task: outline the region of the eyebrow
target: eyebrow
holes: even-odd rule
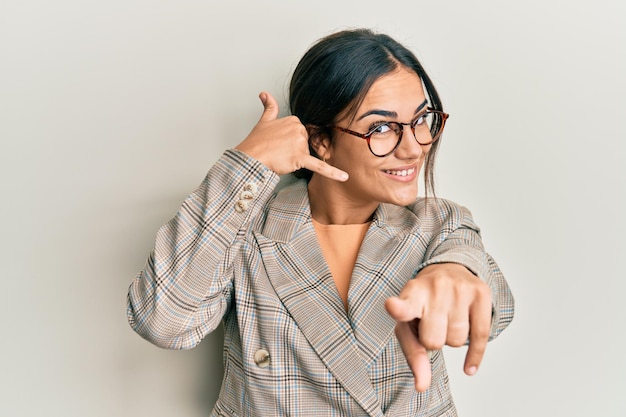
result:
[[[394,111],[382,110],[377,109],[373,109],[366,112],[360,116],[356,119],[357,121],[362,119],[370,115],[378,115],[391,118],[397,118],[398,114]],[[415,115],[427,105],[427,100],[424,100],[416,109],[413,114]]]

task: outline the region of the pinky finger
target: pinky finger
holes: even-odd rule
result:
[[[473,306],[470,315],[470,327],[469,344],[464,367],[465,373],[469,375],[474,375],[477,371],[483,358],[487,345],[489,339],[491,323],[491,302],[483,302]]]

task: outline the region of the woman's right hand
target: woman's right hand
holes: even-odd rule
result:
[[[291,173],[299,169],[304,168],[329,178],[340,181],[345,181],[349,178],[347,173],[332,166],[321,160],[310,155],[308,143],[308,134],[305,127],[296,116],[289,116],[278,119],[279,109],[278,103],[269,92],[261,92],[259,96],[265,108],[260,119],[247,137],[235,149],[239,150],[258,160],[279,175]]]

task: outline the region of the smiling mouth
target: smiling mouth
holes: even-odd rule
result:
[[[383,172],[384,172],[391,175],[405,177],[411,175],[415,172],[415,168],[408,168],[410,169],[396,170],[383,170]]]

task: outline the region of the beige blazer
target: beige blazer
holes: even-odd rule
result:
[[[198,189],[187,198],[175,216],[159,230],[154,248],[146,265],[130,286],[128,297],[128,319],[134,330],[151,342],[169,349],[192,348],[220,324],[224,323],[224,380],[212,416],[456,416],[442,353],[436,351],[432,358],[433,379],[429,391],[417,394],[411,374],[394,333],[395,322],[385,313],[384,300],[398,293],[419,270],[430,263],[455,262],[464,265],[489,284],[494,299],[491,338],[495,338],[513,318],[513,299],[499,268],[483,248],[478,229],[467,209],[447,201],[432,202],[424,215],[424,199],[409,207],[380,204],[364,240],[355,266],[348,295],[349,309],[345,310],[319,246],[311,220],[306,181],[300,180],[275,193],[279,177],[259,162],[235,150],[229,150],[213,166]]]

